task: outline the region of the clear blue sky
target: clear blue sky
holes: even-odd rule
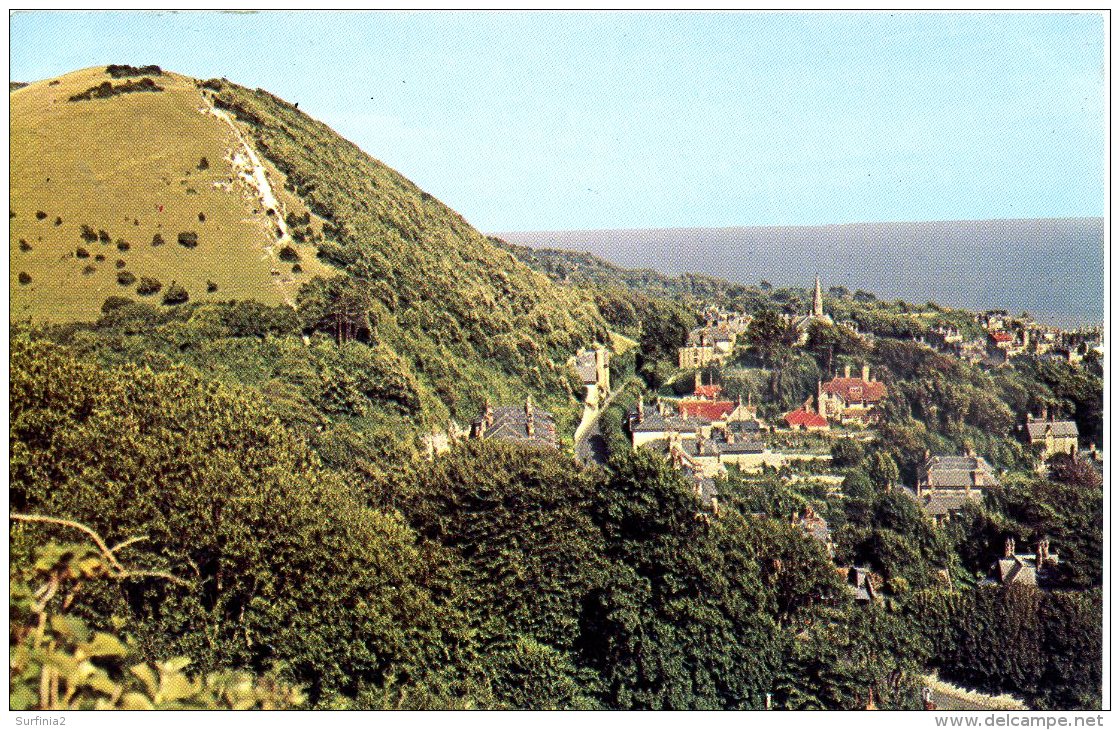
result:
[[[765,225],[1103,215],[1105,113],[1103,15],[1054,14],[795,14],[563,13],[559,14],[329,13],[41,13],[15,14],[10,20],[11,80],[38,80],[83,67],[109,63],[154,64],[200,78],[219,76],[287,98],[431,192],[485,231],[647,227]]]

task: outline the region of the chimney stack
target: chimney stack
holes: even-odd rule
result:
[[[845,365],[844,368],[844,377],[846,378],[850,378],[851,374],[851,369],[850,365]]]
[[[640,395],[638,400],[637,409],[638,422],[640,423],[644,418],[644,396]]]
[[[1011,558],[1014,556],[1015,546],[1015,539],[1010,537],[1005,539],[1004,554],[1004,558]]]
[[[865,363],[862,368],[862,380],[869,382],[870,380],[869,366]]]

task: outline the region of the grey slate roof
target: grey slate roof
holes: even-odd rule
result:
[[[1078,437],[1079,433],[1076,423],[1072,421],[1037,421],[1028,423],[1027,422],[1026,427],[1031,441],[1042,440],[1046,438],[1047,429],[1051,430],[1052,435],[1056,438]]]
[[[1037,585],[1037,571],[1033,561],[1024,560],[1018,556],[999,559],[993,567],[1000,583],[1005,584],[1017,583],[1031,585]]]
[[[557,447],[556,427],[551,413],[535,406],[532,407],[533,421],[533,435],[528,434],[528,421],[525,406],[499,406],[493,408],[494,419],[492,424],[483,431],[482,437],[513,442],[525,442]],[[481,427],[482,418],[475,421],[476,428]]]
[[[849,589],[855,601],[864,602],[869,602],[876,599],[875,589],[870,579],[870,570],[866,568],[852,566],[848,571],[846,580]]]
[[[752,418],[747,420],[728,422],[726,428],[737,435],[754,435],[761,431],[761,423],[757,420]]]
[[[919,497],[914,491],[905,487],[903,491],[918,502],[927,515],[934,517],[941,517],[961,510],[966,502],[971,501],[979,503],[980,495],[977,491],[970,494],[962,492],[938,493],[926,493]]]
[[[968,487],[985,487],[998,486],[999,483],[990,465],[983,457],[971,456],[933,456],[928,459],[923,468],[930,488],[961,489]],[[974,483],[973,473],[977,471],[981,472],[981,484]]]
[[[665,432],[694,433],[698,432],[703,424],[700,420],[690,417],[684,417],[674,414],[662,416],[654,409],[646,408],[643,418],[639,422],[636,409],[630,414],[631,433]]]

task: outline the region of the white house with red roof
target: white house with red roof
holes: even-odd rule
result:
[[[863,365],[861,377],[852,377],[850,366],[845,366],[843,377],[836,377],[825,383],[818,383],[818,413],[828,419],[837,420],[846,425],[853,424],[866,426],[876,422],[880,416],[879,406],[887,394],[886,385],[869,374],[869,366]]]

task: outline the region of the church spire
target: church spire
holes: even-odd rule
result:
[[[823,309],[823,300],[819,273],[816,277],[812,308],[812,316],[820,318],[824,316]]]

